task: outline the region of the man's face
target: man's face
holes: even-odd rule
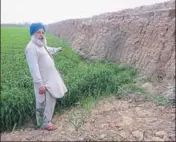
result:
[[[36,33],[35,31],[34,37],[38,39],[43,39],[44,37],[44,30],[43,29],[39,29]]]

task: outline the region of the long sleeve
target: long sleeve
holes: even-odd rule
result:
[[[55,48],[57,47],[52,47],[46,46],[47,50],[52,54],[54,54],[62,49],[60,48],[62,47]]]
[[[36,52],[35,49],[31,48],[28,48],[26,51],[25,56],[26,54],[26,59],[28,64],[31,75],[32,75],[33,81],[38,88],[44,86],[43,83],[40,73],[38,62],[38,57]]]

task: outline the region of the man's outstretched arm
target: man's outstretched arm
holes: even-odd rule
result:
[[[58,52],[62,51],[62,47],[58,47],[56,48],[57,47],[52,47],[46,46],[47,50],[52,54],[54,54]]]

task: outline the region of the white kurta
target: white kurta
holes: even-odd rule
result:
[[[31,73],[33,79],[36,98],[36,100],[39,102],[43,102],[45,98],[45,96],[44,95],[40,95],[39,92],[38,93],[40,87],[45,86],[50,94],[55,98],[60,98],[64,96],[64,95],[67,91],[66,85],[65,85],[63,80],[60,75],[60,74],[56,68],[53,60],[48,53],[45,48],[46,47],[40,47],[31,40],[28,44],[25,50],[26,59],[28,63],[29,69]],[[52,55],[60,49],[56,48],[47,47],[48,50]]]

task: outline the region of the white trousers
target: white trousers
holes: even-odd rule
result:
[[[46,91],[46,92],[43,97],[44,97],[43,101],[41,103],[41,100],[38,100],[36,96],[36,116],[37,126],[40,127],[44,126],[50,122],[51,122],[53,115],[56,103],[56,98],[55,98]],[[38,92],[36,95],[40,95]]]

